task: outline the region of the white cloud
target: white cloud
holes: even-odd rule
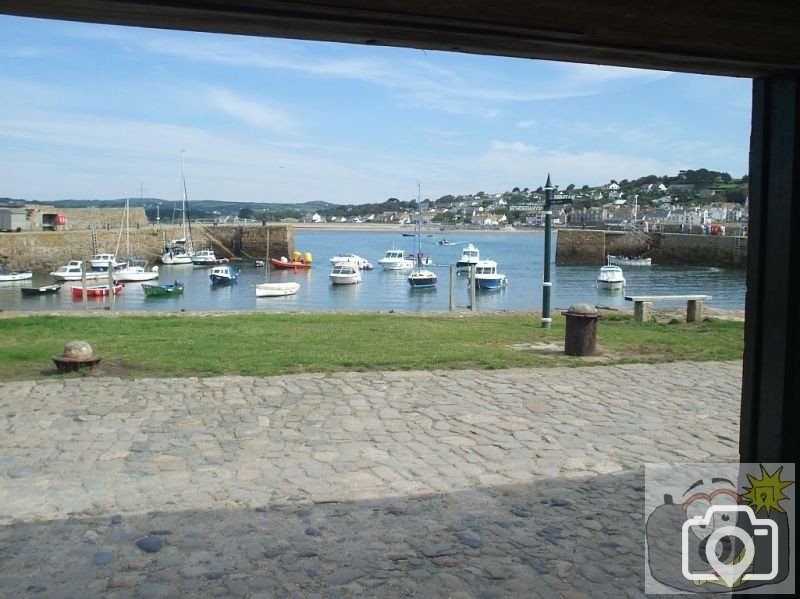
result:
[[[204,98],[211,106],[236,119],[256,127],[280,131],[288,131],[297,128],[297,122],[285,112],[279,109],[271,107],[262,102],[254,101],[237,95],[226,89],[215,87],[205,87],[199,97]]]

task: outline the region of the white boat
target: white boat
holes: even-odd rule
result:
[[[191,258],[192,263],[197,266],[211,266],[220,263],[212,249],[208,249],[204,250],[197,250]]]
[[[56,271],[51,271],[49,274],[55,279],[63,281],[78,281],[83,279],[83,262],[80,260],[72,260],[67,265],[59,266]],[[106,272],[92,270],[86,269],[86,280],[107,279],[109,274]]]
[[[349,263],[353,264],[362,270],[369,270],[373,269],[373,265],[367,260],[355,254],[340,254],[330,258],[330,262],[334,265],[344,263]]]
[[[347,262],[334,264],[329,276],[329,278],[332,284],[341,285],[347,285],[360,283],[362,279],[361,271],[355,264]]]
[[[273,297],[286,296],[296,294],[300,287],[299,283],[291,282],[281,282],[269,283],[256,284],[256,297]]]
[[[407,281],[412,288],[434,288],[438,281],[437,275],[432,271],[423,268],[425,258],[422,253],[420,236],[421,230],[421,216],[420,209],[421,197],[420,188],[418,184],[417,213],[417,217],[415,225],[415,240],[416,260],[416,265],[408,276]]]
[[[497,263],[492,260],[478,260],[475,266],[475,284],[477,289],[499,289],[507,286],[507,278],[505,274],[497,272]]]
[[[414,261],[406,257],[403,250],[395,248],[385,251],[385,256],[378,261],[384,270],[407,270],[413,268],[414,264]]]
[[[469,243],[466,247],[462,248],[461,258],[457,261],[456,266],[461,269],[468,268],[473,264],[477,264],[480,259],[480,252],[478,248],[471,243]]]
[[[187,191],[183,163],[183,156],[181,156],[181,175],[183,186],[182,201],[179,209],[176,205],[175,211],[181,213],[181,224],[182,236],[167,243],[161,256],[161,263],[169,265],[183,265],[192,264],[192,258],[194,254],[189,223]]]
[[[632,258],[610,255],[608,257],[608,264],[620,266],[620,267],[625,266],[642,267],[651,266],[651,258],[647,257],[648,258]]]
[[[293,295],[297,293],[301,284],[294,282],[269,282],[270,267],[274,261],[270,257],[270,244],[269,229],[267,229],[266,258],[262,263],[266,266],[265,273],[267,279],[266,282],[256,285],[255,288],[256,297],[279,297]],[[311,257],[309,253],[308,257],[310,261]]]
[[[0,282],[10,281],[14,281],[30,279],[33,277],[33,273],[28,271],[24,272],[13,271],[9,271],[4,267],[0,265]]]
[[[609,290],[620,290],[624,288],[626,283],[622,270],[619,266],[608,264],[600,268],[597,280],[597,285],[598,289]]]
[[[114,272],[114,280],[122,282],[141,282],[156,279],[159,277],[158,266],[154,266],[149,270],[142,266],[125,265],[125,267],[119,270]]]
[[[116,270],[125,265],[127,263],[118,261],[115,253],[96,253],[89,261],[92,270],[107,272],[109,264],[110,262],[112,265],[112,269]]]

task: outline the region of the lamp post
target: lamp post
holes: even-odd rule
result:
[[[541,328],[550,328],[551,324],[551,308],[550,304],[552,283],[551,284],[550,261],[551,252],[552,212],[553,189],[549,173],[544,190],[545,192],[545,203],[544,207],[545,223],[544,255],[543,286],[542,314],[541,323]]]

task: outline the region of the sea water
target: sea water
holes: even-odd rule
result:
[[[182,296],[158,298],[145,297],[140,283],[128,283],[115,299],[114,310],[123,311],[195,312],[213,311],[313,312],[317,311],[446,312],[450,303],[450,265],[456,263],[465,244],[473,243],[480,249],[481,258],[497,261],[498,271],[507,274],[508,286],[499,290],[479,290],[476,295],[477,311],[541,310],[542,302],[544,232],[525,232],[423,231],[420,239],[421,253],[432,258],[434,264],[424,267],[437,273],[440,282],[434,289],[411,289],[406,279],[408,272],[384,272],[377,263],[387,249],[400,248],[411,254],[417,253],[415,238],[402,236],[402,231],[327,231],[298,229],[295,233],[296,250],[313,254],[313,267],[307,270],[285,271],[255,267],[252,261],[233,263],[239,270],[239,282],[230,286],[213,286],[208,276],[210,269],[190,266],[160,266],[159,283],[182,281],[186,287]],[[700,293],[714,296],[707,306],[726,309],[744,309],[745,270],[714,267],[676,266],[627,267],[623,269],[627,284],[625,291],[609,292],[597,289],[596,282],[599,266],[555,266],[553,255],[551,304],[554,312],[579,302],[609,307],[630,308],[632,303],[624,301],[624,295],[695,294]],[[82,301],[73,299],[70,287],[81,282],[65,283],[57,295],[22,297],[19,287],[53,283],[47,274],[36,274],[34,280],[0,283],[0,309],[12,311],[57,311],[104,310],[111,304],[108,299],[89,299],[86,309]],[[355,285],[332,285],[328,277],[331,266],[328,258],[341,253],[355,253],[372,262],[376,269],[363,272],[362,283]],[[255,284],[266,282],[299,282],[300,290],[294,296],[255,298]],[[467,277],[459,276],[455,280],[454,302],[458,310],[470,305]],[[438,245],[444,234],[454,245]]]

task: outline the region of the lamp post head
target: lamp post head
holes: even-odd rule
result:
[[[547,180],[544,189],[547,190],[552,190],[553,188],[551,181],[550,175],[548,172]]]

